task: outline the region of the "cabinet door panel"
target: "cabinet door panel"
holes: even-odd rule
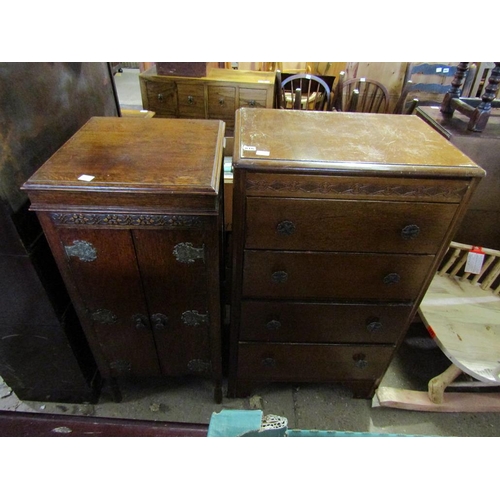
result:
[[[60,240],[65,248],[66,258],[75,283],[83,302],[84,314],[91,323],[98,342],[107,361],[112,375],[159,375],[159,369],[153,336],[151,331],[130,231],[124,230],[59,229]]]
[[[204,231],[173,230],[160,230],[142,230],[132,231],[146,297],[152,320],[152,325],[157,347],[162,373],[172,375],[209,370],[210,349],[208,332],[207,274],[205,260]]]

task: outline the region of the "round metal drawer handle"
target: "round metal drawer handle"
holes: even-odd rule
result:
[[[248,103],[250,107],[255,107],[256,105],[256,101],[254,100],[249,100]]]
[[[388,285],[395,284],[399,283],[400,279],[401,279],[399,274],[397,273],[390,273],[383,278],[383,283]]]
[[[276,230],[278,234],[283,235],[290,235],[294,233],[296,229],[295,225],[292,221],[286,220],[283,221],[279,222],[276,227]]]
[[[382,328],[382,324],[380,321],[376,320],[373,320],[369,322],[366,327],[369,333],[375,333],[377,332]]]
[[[269,330],[278,330],[282,326],[280,321],[276,320],[271,320],[266,324],[266,328]]]
[[[272,274],[271,278],[274,283],[285,283],[288,279],[288,273],[287,273],[284,271],[277,271]]]
[[[192,96],[188,96],[187,98],[188,104],[192,105],[194,102],[194,97]]]
[[[420,229],[418,225],[412,224],[408,225],[402,229],[401,233],[402,239],[407,240],[415,239],[415,238],[419,236],[420,232]]]
[[[353,360],[355,361],[355,365],[358,369],[362,369],[366,368],[368,364],[365,354],[361,353],[360,353],[353,355]]]
[[[220,98],[219,100],[219,104],[220,106],[224,106],[225,102],[224,98]]]
[[[263,358],[261,362],[262,366],[266,367],[271,368],[276,366],[276,362],[274,358],[268,357],[267,358]]]

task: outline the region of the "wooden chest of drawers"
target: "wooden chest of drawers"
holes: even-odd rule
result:
[[[214,378],[216,400],[221,401],[220,280],[221,239],[223,234],[222,187],[222,152],[224,136],[224,122],[212,120],[135,120],[95,117],[90,120],[37,171],[24,185],[41,222],[98,364],[102,376],[113,383],[116,377],[203,374]]]
[[[155,112],[155,118],[169,117],[186,118],[219,119],[224,121],[226,125],[226,134],[232,137],[234,129],[235,110],[241,107],[262,108],[273,108],[273,103],[275,76],[274,72],[247,71],[213,68],[209,68],[207,76],[199,78],[161,75],[157,74],[156,65],[139,75],[142,99],[144,108]]]
[[[234,150],[233,275],[231,309],[231,351],[228,395],[237,397],[248,395],[256,385],[276,381],[294,382],[341,382],[351,387],[355,397],[371,397],[386,370],[416,311],[419,303],[484,171],[415,116],[242,109],[237,111]]]

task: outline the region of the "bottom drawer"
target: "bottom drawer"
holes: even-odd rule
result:
[[[394,350],[393,346],[314,344],[239,343],[237,376],[242,379],[256,381],[316,382],[343,380],[363,380],[370,379],[375,380],[383,375],[391,359]]]

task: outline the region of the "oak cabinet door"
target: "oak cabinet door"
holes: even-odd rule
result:
[[[162,230],[133,230],[132,232],[140,271],[145,292],[162,373],[166,375],[177,375],[195,372],[210,372],[210,354],[206,254],[203,231],[180,230],[176,231]]]
[[[67,263],[82,302],[81,309],[90,323],[94,334],[112,375],[143,375],[150,376],[159,375],[160,371],[146,303],[137,264],[131,232],[127,230],[58,229],[59,237],[64,249]]]

